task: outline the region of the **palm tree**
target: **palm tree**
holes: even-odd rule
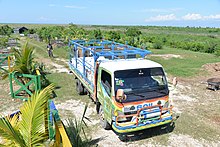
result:
[[[32,46],[28,45],[28,42],[27,42],[20,48],[22,49],[13,49],[12,52],[15,58],[14,63],[14,65],[7,70],[0,72],[0,77],[1,79],[5,79],[8,77],[9,73],[13,73],[25,74],[36,75],[36,69],[38,69],[42,76],[41,77],[41,84],[43,84],[42,87],[45,87],[49,85],[48,83],[49,83],[45,76],[44,77],[45,73],[43,70],[45,68],[42,68],[43,64],[37,63],[39,62],[34,61],[34,49]],[[16,76],[17,79],[24,85],[26,85],[31,79],[26,77],[26,78],[22,76]],[[26,88],[33,93],[34,87],[30,88],[32,86],[30,85]],[[29,96],[31,95],[26,92],[24,90],[22,94],[24,95],[28,94]],[[11,78],[10,80],[12,80]]]
[[[11,69],[10,67],[10,72],[17,72],[21,74],[29,74],[34,75],[34,74],[36,71],[36,67],[37,63],[34,63],[34,48],[28,45],[28,42],[27,42],[22,46],[21,50],[15,49],[13,49],[13,54],[15,58],[15,63],[13,67]],[[30,81],[31,80],[30,78],[18,77],[17,77],[20,82],[24,85]],[[28,90],[33,92],[34,91],[30,89],[30,86],[27,86],[27,88]],[[25,92],[25,93],[22,94],[28,94],[29,96],[31,95]]]
[[[47,110],[46,112],[48,105],[47,106],[49,97],[50,98],[53,88],[54,90],[54,85],[50,85],[45,88],[39,92],[39,91],[32,95],[30,100],[24,103],[24,104],[20,109],[21,120],[18,119],[18,115],[14,115],[12,118],[8,117],[0,119],[0,135],[5,141],[4,145],[9,146],[31,147],[34,146],[43,146],[46,139],[47,141],[48,137],[48,133],[45,129],[45,125],[44,124],[45,120],[45,116],[48,112]]]
[[[13,53],[15,57],[15,64],[11,69],[12,71],[16,71],[20,73],[27,74],[32,74],[33,72],[34,69],[35,71],[33,64],[34,66],[34,58],[33,56],[34,48],[29,46],[28,43],[29,42],[26,42],[21,49],[22,50],[15,49],[14,48]]]
[[[3,75],[3,74],[3,72],[1,76],[5,78],[6,78],[9,72],[18,72],[22,74],[32,74],[35,69],[34,67],[34,63],[33,59],[34,60],[33,56],[34,48],[29,46],[28,43],[27,41],[22,47],[21,49],[12,49],[12,54],[13,54],[15,58],[14,65],[11,67],[10,67],[8,71],[4,73],[5,74],[7,75]]]

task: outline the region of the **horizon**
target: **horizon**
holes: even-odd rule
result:
[[[174,27],[179,28],[207,28],[220,29],[220,27],[216,27],[204,26],[173,26],[157,25],[122,25],[106,24],[75,24],[73,25],[82,26],[104,26],[108,27],[112,26],[117,27],[171,27],[176,28]],[[65,25],[63,26],[67,25],[74,24],[70,22],[70,23],[63,24],[59,23],[61,24],[57,23],[58,24],[54,23],[1,23],[0,21],[0,25],[55,25],[53,26]]]
[[[0,23],[9,24],[68,24],[72,23],[78,25],[98,25],[121,26],[155,26],[188,27],[209,27],[220,28],[220,12],[219,8],[220,4],[220,0],[213,0],[209,1],[203,0],[196,0],[192,1],[188,0],[183,1],[161,0],[150,1],[142,0],[135,1],[123,0],[118,1],[114,0],[110,1],[96,0],[87,0],[83,1],[75,0],[76,1],[65,0],[61,1],[57,0],[42,0],[34,1],[22,0],[18,1],[12,0],[0,0]]]

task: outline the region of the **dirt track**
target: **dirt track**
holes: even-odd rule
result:
[[[105,130],[100,127],[98,117],[95,111],[95,105],[92,103],[89,104],[88,110],[86,116],[90,118],[88,135],[96,140],[96,145],[101,146],[107,146],[111,147],[122,146],[127,146],[131,147],[136,146],[201,146],[220,146],[220,90],[214,91],[206,89],[206,85],[201,83],[205,81],[210,77],[215,77],[220,75],[219,71],[214,71],[210,69],[209,72],[209,76],[200,75],[194,78],[188,79],[183,78],[179,79],[178,84],[176,88],[170,87],[170,97],[173,99],[174,109],[179,115],[179,119],[176,121],[175,126],[166,128],[164,127],[160,127],[152,129],[144,130],[128,136],[120,136],[116,134],[111,130]],[[62,102],[56,105],[62,118],[65,122],[65,119],[74,114],[76,117],[80,117],[83,111],[83,107],[86,103],[79,100],[70,99],[70,100]],[[14,105],[20,105],[19,101],[13,104],[9,101],[7,103],[6,100],[3,102],[1,101],[1,112],[8,113],[12,112],[19,107]],[[66,72],[66,69],[60,65],[53,63],[51,68],[54,68],[53,72],[58,72],[62,71]],[[4,83],[0,88],[8,92],[7,88],[8,85]],[[8,107],[2,107],[2,106],[7,104]],[[59,66],[59,70],[55,69]],[[172,77],[168,80],[171,81]],[[8,93],[4,93],[3,96]]]

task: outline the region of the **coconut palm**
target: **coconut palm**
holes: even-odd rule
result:
[[[5,141],[4,145],[7,146],[15,146],[26,147],[39,146],[43,146],[46,139],[47,141],[48,137],[48,133],[45,129],[45,116],[48,112],[47,110],[46,112],[48,105],[47,106],[49,97],[50,98],[53,88],[54,90],[54,85],[49,85],[49,86],[40,91],[41,92],[38,91],[34,94],[31,97],[31,99],[24,103],[24,105],[20,108],[20,112],[21,120],[20,119],[19,120],[17,115],[15,115],[11,118],[8,117],[0,119],[0,135]]]
[[[22,47],[21,50],[15,49],[14,48],[13,53],[15,57],[15,64],[11,69],[14,71],[16,71],[20,73],[27,74],[32,74],[33,72],[34,69],[35,71],[33,64],[34,66],[34,61],[33,61],[34,59],[33,54],[34,48],[29,46],[27,41]]]
[[[42,70],[44,69],[43,67],[44,65],[39,63],[34,60],[34,49],[32,46],[28,45],[28,42],[27,42],[20,48],[22,49],[12,49],[12,53],[14,56],[14,64],[13,66],[9,68],[9,70],[0,71],[0,79],[5,79],[7,78],[9,73],[17,72],[17,73],[21,74],[25,74],[36,75],[36,69],[38,69],[42,76],[41,77],[41,84],[43,84],[42,87],[45,87],[49,85],[48,83],[49,83],[47,79],[46,80],[45,72]],[[25,85],[31,80],[30,78],[26,78],[18,76],[16,78],[24,85]],[[27,88],[28,90],[33,92],[34,87],[30,88],[31,85],[27,86]],[[28,93],[21,93],[23,94],[27,94],[30,96]]]
[[[15,59],[14,64],[13,66],[9,68],[9,70],[1,74],[1,78],[2,77],[6,78],[9,72],[18,72],[24,74],[32,74],[35,69],[34,67],[34,63],[33,59],[34,61],[33,54],[34,48],[29,46],[27,41],[22,47],[21,49],[12,49],[12,54],[14,55]]]
[[[28,42],[26,42],[22,47],[21,49],[13,49],[13,54],[15,58],[15,62],[13,67],[11,69],[10,67],[10,72],[17,72],[21,74],[30,74],[34,75],[34,74],[36,71],[36,63],[34,61],[34,55],[33,57],[34,52],[34,48],[28,45]],[[30,81],[31,80],[30,78],[18,77],[17,77],[22,84],[24,85]],[[27,87],[29,91],[32,91],[29,86]]]

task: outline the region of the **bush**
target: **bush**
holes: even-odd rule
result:
[[[215,52],[216,57],[217,56],[220,56],[220,48],[218,48]]]
[[[132,27],[133,28],[128,28],[125,33],[128,37],[129,36],[133,37],[141,35],[142,33],[138,28]]]
[[[163,45],[161,41],[155,41],[157,42],[153,43],[153,48],[158,49],[162,49]]]
[[[9,36],[13,33],[13,29],[7,25],[2,25],[4,26],[0,26],[0,35],[4,35]]]

